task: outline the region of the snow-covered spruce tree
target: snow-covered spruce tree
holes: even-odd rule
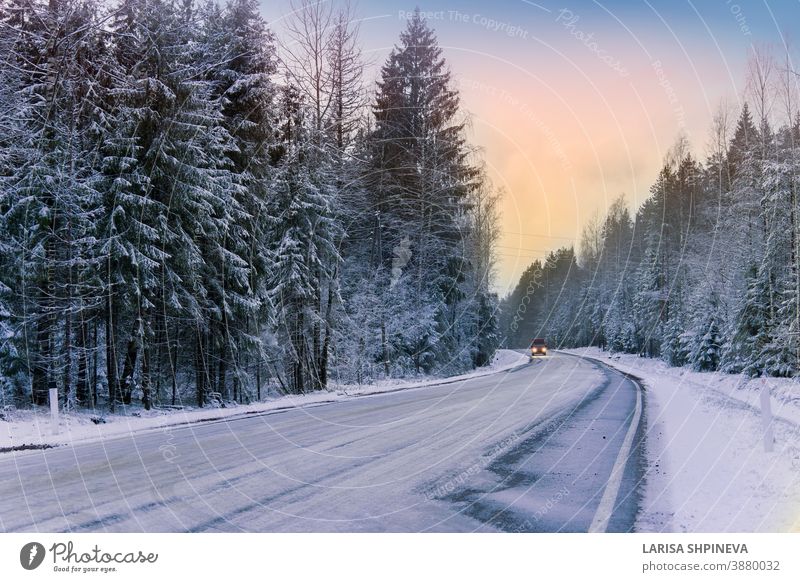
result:
[[[742,251],[740,260],[744,286],[734,304],[733,317],[727,334],[731,339],[724,352],[722,366],[727,371],[744,371],[752,375],[760,375],[764,370],[764,362],[761,357],[763,349],[770,343],[770,326],[774,320],[775,300],[775,261],[771,258],[778,250],[774,243],[776,234],[772,237],[773,244],[769,244],[770,238],[767,208],[769,196],[765,191],[764,171],[770,163],[766,155],[771,132],[765,118],[761,124],[761,130],[756,130],[747,108],[743,108],[731,146],[729,157],[739,160],[733,175],[731,196],[738,220],[743,237],[741,241]]]
[[[798,186],[794,164],[792,126],[788,126],[775,135],[775,158],[762,161],[760,185],[764,195],[763,204],[766,214],[764,221],[766,236],[760,268],[761,277],[769,284],[766,330],[767,339],[758,354],[754,354],[758,362],[752,369],[760,369],[766,374],[777,376],[790,376],[794,374],[798,366],[797,307],[797,266],[794,215],[796,211],[796,198],[794,192]]]
[[[33,403],[45,403],[48,389],[58,388],[60,398],[74,401],[75,359],[78,355],[78,387],[83,393],[87,379],[85,335],[81,334],[91,294],[86,275],[91,270],[94,230],[98,200],[92,153],[92,129],[98,121],[93,105],[96,95],[91,88],[93,49],[96,45],[94,19],[98,8],[91,2],[64,1],[60,2],[15,4],[4,14],[3,43],[11,49],[4,63],[4,105],[13,122],[4,138],[2,164],[3,199],[2,208],[4,245],[9,252],[4,261],[2,276],[6,289],[13,292],[7,311],[17,348],[5,354],[24,359],[31,385]],[[76,330],[79,334],[77,345],[74,339]]]
[[[298,393],[319,389],[321,385],[314,348],[315,329],[320,325],[319,292],[320,276],[330,277],[328,256],[339,254],[334,241],[339,237],[340,226],[333,216],[331,208],[333,189],[331,182],[316,162],[319,152],[310,136],[314,135],[306,125],[305,110],[297,89],[289,82],[283,87],[281,97],[280,142],[273,152],[277,165],[273,181],[273,195],[268,208],[272,223],[269,251],[271,259],[268,282],[270,300],[275,307],[278,333],[284,340],[282,358],[286,377],[284,383],[291,392]]]
[[[383,271],[370,269],[368,259],[358,262],[353,254],[348,254],[342,264],[341,291],[342,300],[337,316],[338,325],[334,329],[335,366],[333,370],[337,381],[344,383],[366,383],[381,377],[383,370],[382,350],[385,344],[381,337],[381,323],[386,306],[379,291],[388,284],[379,279],[387,274]]]
[[[766,353],[767,369],[776,375],[785,376],[797,375],[800,364],[800,230],[798,223],[800,178],[800,110],[798,106],[796,87],[796,72],[792,70],[790,55],[788,49],[785,53],[777,91],[784,115],[784,124],[776,134],[776,162],[767,166],[764,172],[765,184],[773,210],[772,217],[773,230],[781,232],[782,254],[783,267],[779,272],[777,294],[776,324],[773,334],[775,340]]]
[[[419,289],[413,277],[407,277],[402,279],[383,294],[384,308],[381,313],[384,323],[380,330],[382,334],[385,328],[386,341],[382,341],[384,348],[381,354],[382,361],[389,363],[390,371],[399,375],[410,373],[420,374],[432,371],[437,363],[437,358],[441,355],[438,350],[441,339],[440,330],[437,320],[437,313],[442,304],[427,300],[419,295]]]
[[[170,327],[156,324],[167,320],[192,321],[199,352],[209,345],[198,336],[209,332],[210,317],[225,311],[220,292],[224,287],[224,271],[243,277],[245,260],[224,248],[225,237],[242,212],[235,199],[229,196],[234,184],[229,160],[223,155],[230,138],[214,101],[210,99],[210,83],[202,77],[206,67],[197,58],[195,16],[188,3],[178,7],[168,2],[127,0],[117,13],[114,31],[122,81],[115,93],[114,132],[105,143],[106,219],[103,225],[108,257],[107,266],[108,299],[106,329],[109,400],[131,403],[137,365],[141,359],[140,385],[146,406],[151,400],[151,374],[157,335]],[[210,386],[211,371],[208,353],[198,353],[198,402],[202,405],[206,386]]]
[[[575,301],[573,317],[574,321],[570,341],[576,345],[595,346],[603,346],[605,341],[602,328],[603,312],[603,306],[600,302],[600,295],[599,291],[602,274],[599,269],[603,246],[602,233],[602,221],[597,213],[585,224],[580,236],[578,260],[578,275],[574,292]]]
[[[392,259],[392,250],[406,237],[410,237],[413,256],[405,271],[410,287],[417,289],[406,309],[417,311],[422,318],[431,313],[434,321],[418,322],[427,332],[417,334],[415,345],[424,345],[426,372],[459,351],[454,315],[465,296],[462,286],[470,266],[463,252],[467,193],[477,186],[478,170],[468,163],[469,150],[464,137],[464,122],[460,116],[458,95],[451,85],[450,75],[434,34],[417,11],[401,34],[400,41],[382,67],[373,113],[375,121],[368,187],[377,216],[381,253],[381,264],[388,266]],[[432,329],[436,330],[436,355],[432,359],[429,354]],[[412,360],[421,359],[412,352],[404,355]]]
[[[228,213],[225,221],[228,226],[221,242],[222,257],[228,258],[217,265],[219,285],[212,290],[211,303],[221,305],[221,310],[210,313],[210,329],[214,331],[204,349],[214,349],[217,363],[216,388],[225,398],[237,400],[247,397],[249,384],[261,382],[260,360],[267,356],[262,339],[270,318],[265,282],[269,263],[267,245],[270,227],[267,213],[272,173],[271,151],[275,141],[275,87],[271,78],[277,68],[273,37],[260,15],[257,2],[250,0],[234,0],[222,12],[216,4],[207,4],[201,11],[201,31],[195,60],[209,63],[203,76],[211,84],[209,97],[221,113],[220,123],[230,137],[224,145],[223,157],[227,160],[226,169],[231,173],[231,188],[222,194],[222,210]],[[232,381],[227,380],[228,367],[232,373]],[[204,345],[204,338],[198,338],[197,345]]]
[[[611,351],[625,351],[624,330],[631,299],[627,283],[627,276],[631,269],[630,257],[633,234],[633,225],[627,207],[624,196],[620,196],[612,204],[607,213],[602,229],[602,250],[599,259],[597,284],[599,288],[598,302],[604,309],[602,324],[604,337]]]
[[[306,106],[306,131],[309,142],[315,149],[313,161],[317,175],[324,176],[332,190],[330,210],[336,221],[346,223],[359,230],[364,217],[359,217],[358,199],[360,195],[359,176],[363,168],[363,157],[354,154],[364,146],[354,141],[358,133],[365,100],[362,85],[363,66],[358,41],[359,28],[349,3],[335,10],[330,4],[302,0],[293,4],[293,11],[287,22],[287,40],[280,49],[285,71]],[[353,250],[345,230],[342,236],[334,242],[344,252],[320,256],[322,266],[315,300],[320,316],[312,327],[311,346],[316,373],[322,386],[327,386],[334,329],[340,317],[346,317],[340,290],[342,270],[350,270],[341,260],[345,250]]]
[[[700,323],[694,331],[694,341],[690,348],[689,360],[693,368],[698,371],[716,371],[719,367],[722,353],[723,341],[719,324],[719,306],[718,299],[713,293],[702,311]]]
[[[95,333],[100,321],[104,304],[102,270],[105,260],[98,224],[104,212],[102,188],[102,144],[108,133],[108,98],[113,82],[110,74],[114,67],[113,58],[108,52],[109,42],[107,31],[95,25],[103,16],[102,3],[84,1],[81,5],[81,22],[84,32],[72,55],[76,62],[75,79],[72,87],[74,105],[71,123],[75,134],[72,143],[76,150],[76,159],[71,165],[75,178],[70,216],[62,249],[67,252],[67,294],[70,306],[64,322],[65,344],[62,351],[66,374],[63,381],[64,395],[70,405],[95,406],[97,399],[97,375],[99,352]]]
[[[663,332],[660,353],[663,359],[669,364],[673,366],[682,366],[686,364],[688,360],[692,340],[692,336],[684,330],[684,322],[682,313],[672,310],[671,316],[663,326]]]
[[[731,372],[745,372],[754,376],[759,376],[762,372],[762,363],[758,357],[769,342],[768,326],[770,318],[769,311],[769,291],[764,278],[754,267],[748,276],[748,286],[746,294],[740,303],[740,307],[734,317],[730,343],[726,347],[723,358],[723,370]]]
[[[537,304],[541,301],[542,295],[540,291],[543,285],[542,262],[537,260],[532,263],[523,273],[511,294],[502,301],[502,329],[507,345],[527,347],[530,341],[535,335],[536,323],[535,319],[540,311]]]
[[[663,255],[661,219],[662,212],[658,202],[669,174],[666,170],[662,170],[659,179],[651,190],[651,197],[644,202],[637,215],[636,228],[638,238],[637,243],[642,249],[642,258],[634,274],[635,293],[633,299],[633,318],[636,326],[639,348],[642,354],[653,357],[658,356],[660,352],[667,296],[665,288],[666,276]]]
[[[11,404],[16,400],[23,401],[29,388],[29,380],[26,373],[28,368],[23,355],[18,351],[22,334],[15,321],[14,312],[18,303],[12,289],[3,282],[17,278],[7,276],[18,267],[16,253],[7,222],[6,213],[10,207],[11,197],[8,188],[17,166],[17,152],[15,146],[18,142],[19,132],[23,129],[18,122],[19,101],[16,90],[21,87],[20,78],[22,72],[16,64],[21,56],[15,52],[22,39],[23,28],[26,18],[26,5],[16,1],[0,4],[0,52],[3,56],[0,62],[0,185],[0,272],[6,276],[0,275],[0,379],[0,394],[3,404]]]

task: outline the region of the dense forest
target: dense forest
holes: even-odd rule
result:
[[[798,267],[798,193],[800,186],[800,102],[797,95],[798,78],[788,56],[781,60],[762,48],[749,58],[746,96],[737,112],[722,104],[712,120],[707,158],[702,162],[692,155],[686,139],[680,137],[670,151],[645,203],[632,216],[623,196],[612,203],[605,216],[586,224],[578,248],[561,248],[529,266],[511,295],[503,300],[502,328],[511,346],[527,346],[532,337],[544,336],[557,347],[597,346],[613,351],[660,357],[672,365],[689,365],[700,371],[723,370],[757,376],[796,376],[800,357],[800,273]]]
[[[0,327],[0,392],[4,402],[46,404],[49,389],[56,388],[63,406],[105,407],[248,402],[276,393],[299,393],[392,376],[463,371],[488,363],[498,342],[497,297],[491,292],[492,248],[498,229],[497,197],[467,136],[467,120],[436,37],[419,14],[410,19],[372,87],[365,82],[358,33],[348,6],[298,2],[280,39],[266,26],[255,0],[196,3],[191,0],[0,0]]]

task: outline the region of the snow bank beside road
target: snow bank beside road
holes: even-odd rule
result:
[[[754,381],[735,375],[696,372],[667,366],[664,362],[630,355],[609,354],[596,348],[566,350],[566,352],[594,358],[644,380],[648,463],[642,508],[637,524],[637,531],[735,532],[786,531],[800,529],[800,405],[798,384],[791,380],[767,380],[771,392],[776,442],[774,452],[764,453],[758,393],[761,380]]]
[[[493,362],[487,366],[463,375],[445,378],[431,378],[408,380],[387,380],[374,384],[355,386],[332,386],[329,391],[300,395],[287,395],[248,405],[240,405],[227,408],[198,408],[186,407],[182,410],[166,409],[145,410],[139,406],[128,407],[125,414],[105,415],[99,412],[73,411],[60,415],[59,435],[52,435],[49,411],[45,406],[35,410],[21,410],[4,412],[4,419],[0,419],[0,450],[23,447],[38,448],[98,440],[145,430],[156,430],[171,426],[201,422],[228,420],[248,415],[267,413],[285,409],[317,405],[353,397],[418,388],[445,383],[452,383],[509,370],[529,361],[528,355],[510,350],[498,350]],[[105,423],[94,424],[91,417],[102,417]]]

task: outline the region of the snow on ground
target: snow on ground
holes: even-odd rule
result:
[[[580,348],[566,352],[597,359],[644,380],[648,464],[643,504],[637,525],[637,531],[734,532],[787,531],[800,529],[800,384],[790,379],[753,380],[739,375],[694,372],[688,369],[670,367],[662,361],[624,354],[610,354],[595,348]],[[759,392],[764,381],[770,389],[775,439],[774,452],[764,451]]]
[[[496,353],[492,362],[487,366],[479,368],[465,374],[443,378],[429,377],[422,379],[417,378],[411,379],[393,379],[383,380],[376,383],[361,385],[340,385],[335,387],[340,391],[348,395],[360,395],[387,392],[400,389],[418,388],[445,383],[458,382],[491,374],[510,369],[529,362],[530,358],[527,351],[523,352],[513,350],[499,349]]]
[[[115,415],[81,410],[60,414],[59,434],[53,434],[48,407],[40,407],[36,410],[5,410],[0,418],[0,451],[26,446],[52,446],[97,440],[143,430],[160,429],[166,426],[225,419],[291,408],[310,406],[365,395],[424,387],[437,384],[457,382],[508,370],[529,361],[528,355],[510,350],[499,350],[491,364],[462,375],[445,378],[432,378],[405,380],[386,380],[373,384],[331,386],[331,390],[308,394],[273,397],[262,402],[221,408],[195,408],[187,406],[182,409],[154,409],[146,412],[141,406],[130,406],[123,412]],[[92,417],[101,417],[106,423],[94,424]]]

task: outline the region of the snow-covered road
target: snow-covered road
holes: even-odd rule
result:
[[[252,416],[163,429],[40,451],[12,452],[0,456],[0,531],[470,531],[586,530],[594,517],[634,413],[636,387],[622,375],[573,356],[555,354],[509,371],[452,383]],[[636,515],[637,462],[628,462],[608,529],[627,530]]]

